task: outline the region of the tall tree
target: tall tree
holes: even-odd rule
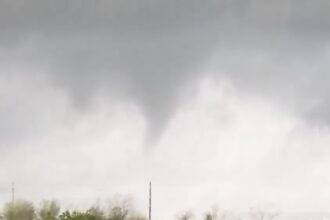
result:
[[[35,210],[33,204],[29,202],[23,201],[14,201],[16,202],[12,202],[5,204],[3,212],[3,216],[5,220],[34,220],[35,218]]]
[[[41,220],[57,220],[60,212],[60,208],[56,201],[50,201],[46,200],[42,202],[41,205],[40,210],[39,208],[37,215],[38,213],[38,219]]]

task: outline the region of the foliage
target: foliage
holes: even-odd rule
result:
[[[128,213],[129,213],[127,208],[122,206],[116,206],[112,208],[110,213],[109,218],[108,220],[125,220],[128,215]]]
[[[100,208],[96,207],[93,207],[91,208],[85,212],[81,212],[75,211],[71,212],[67,210],[68,211],[63,212],[59,217],[59,220],[106,220],[105,214],[104,213]]]
[[[79,212],[75,211],[71,213],[70,211],[66,211],[60,215],[59,218],[61,220],[96,220],[97,218],[93,215],[87,212]]]
[[[128,218],[128,220],[146,220],[148,219],[144,216],[140,214],[131,214]]]
[[[114,204],[113,203],[111,208],[110,206],[110,212],[107,220],[124,220],[128,219],[129,216],[131,211],[131,206],[130,199],[128,198],[121,198],[119,197],[115,199]]]
[[[38,218],[41,220],[57,220],[60,212],[60,208],[58,204],[54,201],[43,201],[39,210],[37,214],[38,214]]]
[[[98,207],[93,207],[89,209],[86,213],[89,217],[89,219],[94,220],[105,220],[106,218],[104,212]]]
[[[12,202],[8,203],[4,206],[3,215],[4,219],[7,220],[34,220],[35,218],[35,210],[33,204],[29,202],[23,201],[15,201],[17,202]]]
[[[66,210],[60,214],[60,206],[54,201],[48,201],[46,200],[41,203],[36,211],[32,203],[25,201],[19,201],[7,203],[0,214],[0,220],[146,220],[146,217],[135,212],[130,203],[129,200],[120,199],[110,203],[108,208],[102,209],[98,206],[93,206],[87,210],[81,211],[76,211]],[[215,206],[212,209],[204,213],[203,220],[240,220],[242,216],[226,211],[219,211]],[[279,217],[279,212],[270,208],[264,207],[262,208],[257,208],[251,209],[249,219],[256,220],[275,220]],[[177,220],[190,220],[194,218],[192,211],[186,211],[177,216]]]

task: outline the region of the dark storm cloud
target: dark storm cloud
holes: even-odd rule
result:
[[[217,37],[216,19],[221,15],[219,10],[223,3],[215,1],[208,1],[203,4],[196,2],[176,1],[67,1],[47,2],[34,0],[28,3],[24,1],[2,1],[1,25],[4,34],[2,38],[8,51],[21,47],[20,54],[20,62],[30,62],[41,66],[47,69],[56,84],[69,90],[75,102],[82,103],[88,101],[100,89],[105,89],[113,95],[125,95],[141,106],[146,115],[150,120],[150,126],[156,136],[160,131],[173,109],[178,86],[184,79],[193,74],[198,66],[212,50]],[[33,45],[25,49],[26,41]]]
[[[279,100],[289,97],[302,109],[299,113],[315,118],[328,119],[327,108],[328,99],[327,74],[328,67],[326,63],[325,48],[329,34],[326,28],[330,17],[328,13],[330,6],[328,1],[322,0],[303,2],[296,0],[287,1],[235,0],[231,1],[225,0],[168,0],[160,1],[142,0],[138,1],[82,0],[59,0],[55,1],[33,0],[29,1],[19,0],[0,0],[0,42],[3,53],[11,54],[18,64],[23,63],[39,66],[50,74],[53,83],[69,91],[75,103],[84,105],[100,90],[104,90],[111,94],[137,103],[149,120],[152,136],[159,135],[176,106],[176,96],[181,85],[197,76],[198,70],[216,51],[219,55],[219,69],[240,88],[260,94],[265,94]],[[311,110],[310,100],[321,99]],[[300,64],[316,67],[312,69],[295,67]],[[285,101],[285,105],[291,105]]]

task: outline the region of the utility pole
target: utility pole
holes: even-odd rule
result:
[[[151,220],[151,197],[152,195],[151,188],[152,184],[151,186],[151,180],[149,183],[149,220]]]
[[[12,201],[14,204],[15,198],[15,185],[13,181],[12,184],[12,190],[11,188],[12,194]]]

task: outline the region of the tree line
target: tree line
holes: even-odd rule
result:
[[[43,201],[37,209],[31,202],[25,201],[16,201],[14,202],[6,203],[4,206],[0,215],[0,219],[5,220],[146,220],[145,216],[139,214],[134,211],[125,203],[117,204],[112,206],[106,210],[102,209],[98,206],[93,206],[88,209],[84,211],[73,210],[69,210],[61,211],[59,204],[55,201]]]
[[[97,205],[95,205],[83,211],[73,210],[66,210],[62,211],[58,203],[52,200],[48,201],[48,200],[43,201],[37,208],[30,202],[21,200],[21,201],[10,202],[5,204],[0,214],[0,220],[148,220],[145,216],[134,211],[128,200],[123,200],[114,204],[109,205],[109,207],[104,209]],[[203,220],[239,220],[246,219],[226,211],[220,211],[214,207],[211,211],[204,213]],[[270,210],[267,211],[263,209],[251,209],[248,220],[274,220],[279,216],[278,213]],[[194,216],[191,211],[185,211],[177,216],[177,220],[192,220]]]

